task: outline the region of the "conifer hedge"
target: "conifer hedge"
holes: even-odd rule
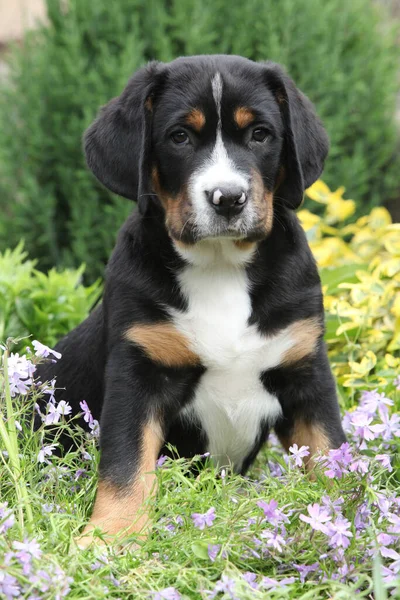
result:
[[[270,59],[283,63],[290,74],[316,105],[330,135],[331,150],[324,177],[330,186],[346,185],[347,195],[357,197],[359,212],[392,196],[397,182],[400,162],[396,152],[396,133],[394,115],[399,55],[391,26],[381,18],[370,0],[188,0],[48,0],[49,25],[27,35],[21,48],[14,50],[10,77],[0,93],[0,250],[14,245],[23,237],[29,254],[38,259],[41,267],[87,265],[88,280],[92,280],[100,274],[114,242],[116,231],[132,207],[129,202],[105,191],[86,169],[81,146],[81,136],[101,105],[120,92],[131,73],[144,62],[154,58],[167,61],[184,54],[215,53],[234,53],[258,60]]]

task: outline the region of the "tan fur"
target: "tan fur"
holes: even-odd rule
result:
[[[206,119],[204,113],[199,109],[195,108],[187,115],[186,119],[186,123],[192,127],[195,131],[200,132],[204,126],[205,125]]]
[[[252,174],[252,193],[253,203],[258,215],[259,228],[263,230],[265,236],[271,231],[273,223],[273,193],[265,188],[263,179],[259,171],[253,169]]]
[[[170,323],[153,323],[155,324],[134,325],[126,332],[126,339],[139,345],[152,360],[168,367],[177,367],[194,366],[200,364],[200,358],[190,349],[187,338],[181,333]]]
[[[174,240],[179,241],[183,233],[186,226],[190,224],[193,218],[191,201],[188,196],[186,188],[184,189],[174,197],[166,193],[162,188],[159,179],[158,169],[155,166],[152,171],[152,181],[153,189],[159,198],[165,210],[165,224],[171,236]]]
[[[281,443],[287,452],[289,451],[289,447],[296,443],[300,449],[301,446],[308,446],[309,448],[310,455],[304,459],[307,470],[312,470],[314,466],[313,456],[318,452],[326,452],[330,447],[329,440],[321,425],[317,424],[309,423],[299,420],[297,420],[291,433],[286,437],[278,435]]]
[[[136,533],[144,535],[149,523],[149,498],[156,493],[156,480],[155,473],[156,461],[163,442],[162,430],[157,422],[153,421],[144,428],[140,463],[138,471],[130,485],[124,490],[119,490],[109,482],[104,480],[99,482],[94,508],[90,521],[79,538],[78,545],[83,548],[88,547],[94,540],[93,536],[95,529],[99,529],[106,541],[119,541],[124,537]]]
[[[248,251],[256,245],[255,242],[252,242],[245,239],[241,240],[236,240],[234,241],[234,245],[241,250],[246,251]]]
[[[148,111],[151,112],[153,111],[153,101],[151,96],[150,96],[146,99],[145,104],[145,106]]]
[[[251,109],[244,107],[240,107],[235,110],[234,115],[234,119],[239,128],[243,129],[253,122],[255,118],[253,111]]]
[[[320,320],[316,317],[301,320],[296,322],[290,326],[290,335],[295,341],[294,346],[285,353],[281,364],[291,364],[299,361],[300,360],[313,353],[317,345],[319,339],[322,333],[322,326]]]

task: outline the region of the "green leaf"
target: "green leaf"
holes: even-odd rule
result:
[[[359,280],[356,275],[356,271],[368,269],[366,264],[350,264],[348,265],[344,265],[337,267],[327,267],[320,269],[320,273],[322,284],[323,286],[327,286],[326,294],[333,295],[339,291],[339,284],[344,282],[349,283],[355,283]]]
[[[384,586],[382,575],[382,562],[378,551],[374,555],[373,572],[374,599],[375,600],[388,600],[387,592]]]
[[[208,550],[209,542],[203,541],[199,541],[191,544],[191,548],[194,554],[199,558],[208,560],[209,559]]]

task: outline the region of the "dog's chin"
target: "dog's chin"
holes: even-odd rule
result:
[[[170,229],[169,234],[173,241],[183,244],[192,246],[204,240],[228,240],[244,242],[259,242],[265,239],[269,233],[265,228],[260,227],[247,229],[231,227],[227,226],[228,227],[218,227],[207,230],[200,231],[194,227],[178,234]]]

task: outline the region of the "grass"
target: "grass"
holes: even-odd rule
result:
[[[373,598],[380,600],[387,598],[388,589],[400,594],[400,578],[389,586],[385,582],[382,564],[394,566],[393,557],[374,549],[383,547],[377,536],[391,527],[387,515],[400,513],[400,500],[394,498],[399,488],[398,436],[385,443],[378,437],[362,453],[369,463],[367,474],[347,469],[341,478],[328,478],[323,465],[317,465],[313,482],[273,442],[260,455],[247,478],[225,471],[217,472],[210,460],[195,474],[198,457],[191,461],[167,459],[156,471],[158,484],[157,500],[151,503],[152,529],[147,541],[133,540],[124,547],[96,546],[85,551],[78,550],[74,540],[90,514],[96,487],[98,452],[95,438],[81,431],[74,431],[80,448],[61,458],[50,454],[43,463],[37,461],[46,427],[35,433],[32,426],[33,401],[24,394],[11,399],[7,378],[3,383],[3,417],[0,423],[0,438],[3,448],[0,475],[1,503],[7,502],[16,518],[12,527],[3,526],[4,534],[0,539],[0,563],[3,567],[3,585],[5,574],[18,590],[18,596],[3,594],[4,598],[80,598],[174,599],[179,598],[199,599],[211,597],[224,598],[253,599],[262,598],[307,600]],[[343,550],[332,547],[330,535],[314,530],[299,515],[308,515],[307,507],[329,496],[331,502],[344,500],[339,510],[351,524],[350,546]],[[41,545],[36,557],[29,555],[26,570],[14,542],[34,539]],[[288,521],[275,526],[273,519],[265,519],[262,501],[267,502],[275,500]],[[207,512],[212,507],[216,510],[212,525],[200,530],[195,525],[191,514]],[[394,469],[391,473],[375,459],[377,445],[391,455]],[[280,549],[269,544],[265,532],[282,533]],[[356,526],[363,510],[371,511],[370,521],[358,530]],[[298,570],[314,565],[314,569],[303,582]],[[60,418],[59,431],[71,426]],[[400,399],[398,391],[392,390],[398,408]],[[383,505],[384,497],[390,504],[389,514]],[[398,539],[388,548],[395,550]],[[350,433],[355,446],[357,439]]]

